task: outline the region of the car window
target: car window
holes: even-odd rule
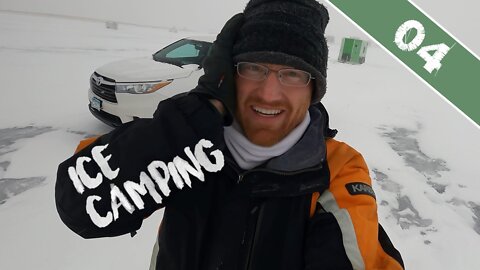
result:
[[[171,44],[157,52],[153,56],[154,60],[160,62],[164,62],[180,66],[188,64],[196,64],[201,65],[204,58],[207,54],[211,46],[211,43],[202,41],[187,39],[183,39]]]
[[[199,54],[199,50],[195,48],[196,47],[192,44],[186,44],[184,45],[179,47],[171,51],[166,54],[166,57],[171,58],[194,57],[197,57]]]

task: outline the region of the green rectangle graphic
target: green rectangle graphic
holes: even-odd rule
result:
[[[327,0],[350,18],[360,27],[380,43],[407,66],[480,126],[480,85],[478,81],[480,74],[480,60],[413,5],[409,0],[391,0],[387,1],[371,0]]]

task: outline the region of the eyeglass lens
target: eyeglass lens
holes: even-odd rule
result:
[[[292,86],[306,86],[309,82],[312,76],[307,72],[301,70],[286,68],[288,69],[272,70],[265,66],[259,64],[246,62],[238,62],[237,65],[237,71],[239,75],[247,79],[258,81],[262,81],[265,80],[269,72],[276,72],[279,80],[283,85]]]

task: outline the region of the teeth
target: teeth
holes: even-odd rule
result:
[[[281,111],[281,110],[266,109],[257,107],[253,107],[254,110],[259,113],[267,115],[276,115],[282,112]]]

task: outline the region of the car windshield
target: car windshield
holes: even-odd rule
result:
[[[194,64],[201,65],[204,58],[207,54],[212,43],[202,41],[187,39],[183,39],[167,46],[154,54],[153,55],[153,59],[158,62],[164,62],[172,64],[179,66],[190,64]]]

